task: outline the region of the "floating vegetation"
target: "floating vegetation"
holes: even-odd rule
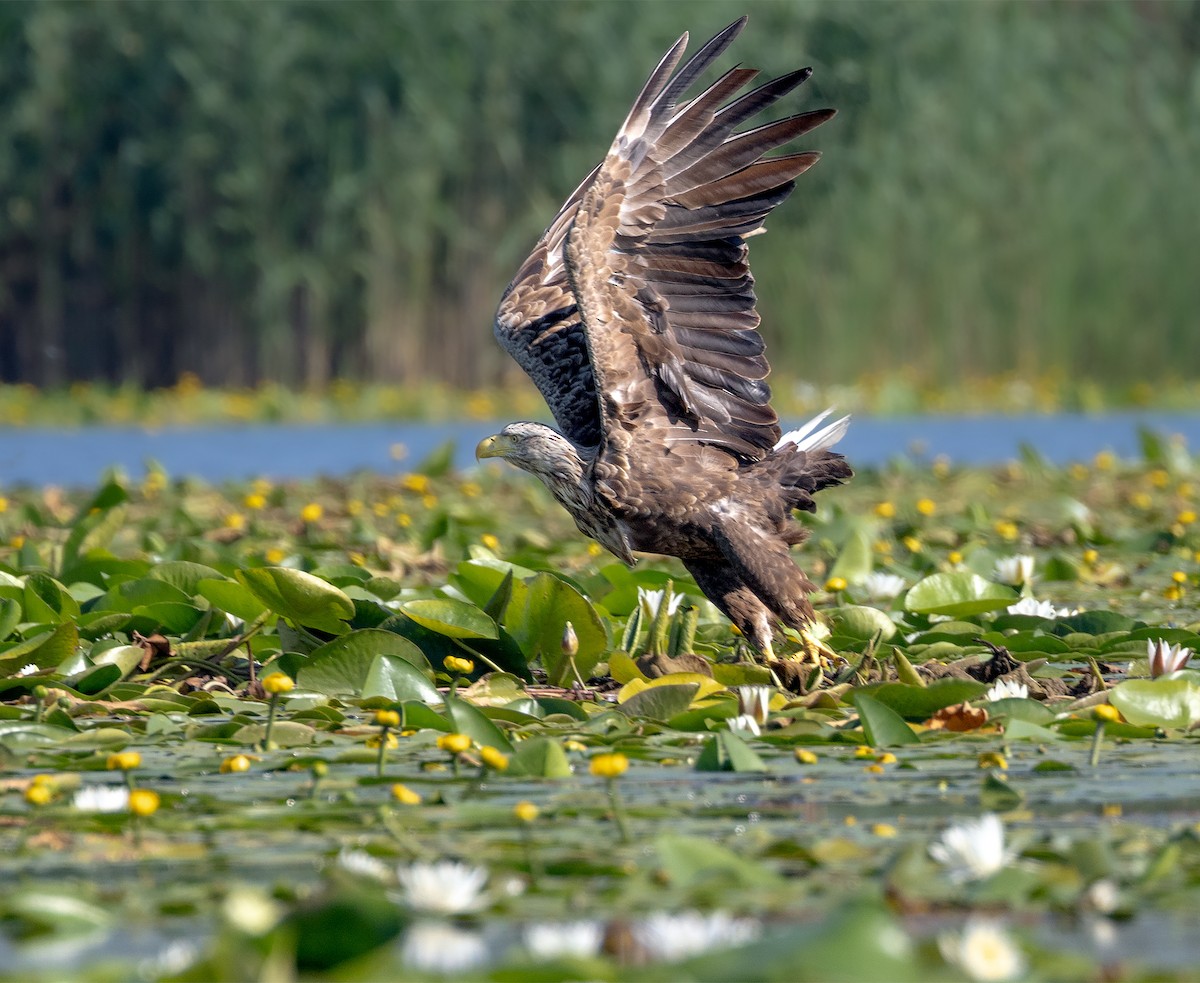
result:
[[[398,478],[213,487],[150,470],[138,483],[114,477],[90,492],[7,489],[0,498],[0,839],[2,978],[236,978],[293,973],[341,978],[735,979],[1189,979],[1200,970],[1190,924],[1200,897],[1200,772],[1195,768],[1200,699],[1200,531],[1194,460],[1148,440],[1144,463],[1099,458],[1056,469],[1033,456],[993,470],[902,464],[860,476],[815,515],[803,560],[817,583],[829,655],[788,672],[760,664],[676,565],[650,558],[631,571],[580,538],[540,486],[503,473],[454,474],[442,456]]]

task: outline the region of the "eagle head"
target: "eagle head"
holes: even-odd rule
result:
[[[583,479],[583,462],[577,449],[565,436],[548,426],[530,422],[516,422],[508,425],[500,432],[481,440],[476,449],[476,459],[503,458],[513,465],[536,475],[552,487],[562,483],[578,485]]]

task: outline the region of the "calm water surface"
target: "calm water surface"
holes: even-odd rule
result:
[[[61,430],[32,428],[0,430],[0,486],[57,484],[70,486],[94,484],[106,469],[117,466],[134,478],[143,474],[148,461],[158,461],[171,476],[192,476],[215,482],[261,476],[279,480],[342,475],[364,470],[386,473],[409,470],[444,443],[453,441],[459,467],[474,465],[473,450],[479,440],[502,427],[504,421],[456,423],[386,423],[326,425],[273,425],[164,429],[101,427]],[[992,464],[1014,459],[1026,445],[1056,464],[1089,459],[1098,451],[1109,450],[1124,458],[1140,457],[1139,433],[1144,427],[1164,437],[1177,435],[1192,449],[1200,447],[1200,414],[1123,413],[1099,415],[861,418],[855,420],[840,447],[856,467],[878,466],[898,457],[929,459],[942,454],[962,464]]]

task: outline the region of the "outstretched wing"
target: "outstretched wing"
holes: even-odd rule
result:
[[[578,443],[592,446],[606,439],[627,442],[652,429],[666,442],[696,442],[724,447],[751,461],[767,454],[780,436],[770,396],[745,239],[761,230],[765,216],[791,192],[794,179],[818,159],[814,152],[764,159],[765,154],[829,119],[831,109],[805,113],[740,132],[736,129],[808,78],[810,69],[790,73],[734,98],[758,73],[735,67],[690,101],[679,103],[680,97],[741,32],[745,17],[719,33],[676,73],[689,36],[682,36],[651,74],[602,165],[572,194],[502,298],[495,325],[497,337],[536,382],[566,434]]]
[[[494,335],[537,385],[564,434],[579,446],[597,446],[603,437],[595,375],[577,303],[567,278],[563,254],[567,231],[584,193],[599,171],[599,165],[568,199],[506,289],[494,321]]]

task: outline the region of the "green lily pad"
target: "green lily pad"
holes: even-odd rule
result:
[[[620,711],[631,717],[639,717],[655,720],[666,720],[682,712],[688,708],[699,687],[696,683],[651,686],[631,696],[624,703],[617,705]]]
[[[349,630],[345,622],[354,616],[354,604],[343,591],[306,572],[282,567],[263,567],[236,570],[236,576],[256,598],[270,609],[295,624],[311,627],[338,634]]]
[[[1003,609],[1019,600],[1017,593],[1009,587],[991,582],[976,574],[961,572],[943,573],[931,574],[913,586],[906,595],[904,605],[906,610],[919,614],[929,615],[934,614],[960,617]]]
[[[364,699],[381,698],[393,703],[415,700],[427,702],[437,702],[440,698],[440,693],[427,676],[409,661],[397,655],[380,654],[373,657],[359,695]]]
[[[513,594],[506,611],[505,626],[530,660],[540,659],[552,685],[572,685],[576,672],[585,682],[608,648],[608,636],[604,624],[593,606],[575,587],[550,574],[544,572],[526,583],[513,583]],[[565,656],[562,647],[563,632],[567,622],[572,623],[578,642],[578,650],[572,661]]]
[[[533,738],[519,743],[510,759],[506,775],[539,778],[563,778],[570,777],[572,770],[565,751],[559,742],[549,738]]]
[[[696,762],[696,771],[766,772],[770,769],[762,759],[738,734],[731,731],[722,731],[715,734],[704,746]]]
[[[67,621],[58,625],[53,630],[44,632],[8,648],[0,653],[0,667],[11,667],[19,668],[26,664],[34,664],[41,669],[56,668],[73,654],[78,643],[78,630],[73,622]]]
[[[867,743],[874,747],[888,747],[919,743],[920,739],[905,722],[902,716],[888,706],[864,692],[854,692],[852,699],[859,712]],[[920,692],[927,693],[929,688],[923,688]]]
[[[1200,721],[1200,686],[1183,672],[1148,680],[1127,680],[1109,690],[1109,701],[1130,723],[1143,726],[1185,729]]]
[[[498,635],[497,624],[478,607],[463,601],[447,598],[409,600],[400,607],[405,615],[425,628],[450,638],[471,639],[496,639]]]
[[[868,695],[874,700],[890,708],[906,720],[924,721],[943,708],[981,697],[988,689],[987,685],[971,680],[963,680],[947,677],[924,686],[891,683],[858,688],[855,693]]]
[[[476,707],[448,693],[445,698],[445,713],[454,731],[468,735],[481,746],[491,746],[507,753],[512,753],[513,747],[503,732]]]
[[[855,639],[868,640],[879,634],[881,641],[887,642],[896,634],[897,628],[895,622],[884,612],[870,606],[846,605],[834,610],[830,616],[831,626],[835,632]]]
[[[10,598],[0,598],[0,641],[7,639],[12,633],[22,618],[22,605],[17,601]]]
[[[441,699],[432,683],[432,670],[424,656],[411,642],[394,633],[372,629],[360,629],[341,636],[315,650],[299,670],[297,682],[304,688],[329,695],[381,695],[391,699]]]
[[[268,608],[246,585],[232,580],[202,579],[196,585],[196,592],[207,600],[215,607],[249,623],[261,616]]]

